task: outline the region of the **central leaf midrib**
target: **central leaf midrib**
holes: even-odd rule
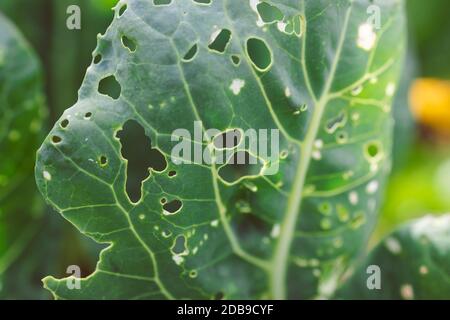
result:
[[[286,288],[285,283],[291,244],[293,239],[302,201],[302,194],[306,177],[311,159],[311,155],[314,142],[317,136],[324,110],[329,100],[329,94],[335,75],[345,39],[349,20],[352,8],[352,1],[347,10],[336,53],[330,70],[330,74],[326,81],[322,95],[318,102],[315,106],[311,122],[310,129],[305,139],[301,144],[300,149],[301,154],[296,171],[294,182],[281,226],[280,236],[272,260],[272,271],[270,279],[270,287],[272,298],[277,299],[286,299]]]

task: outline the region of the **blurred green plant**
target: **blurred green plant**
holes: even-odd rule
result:
[[[86,67],[91,63],[92,59],[91,51],[96,47],[96,34],[104,31],[113,17],[112,8],[118,0],[1,0],[0,9],[17,24],[39,54],[45,70],[46,93],[50,111],[50,119],[55,121],[64,110],[66,106],[72,104],[77,98],[77,91],[85,74]],[[81,10],[81,30],[69,30],[66,26],[66,20],[69,16],[66,12],[69,6],[74,4],[79,6]]]
[[[38,60],[26,41],[11,23],[0,13],[0,153],[2,157],[0,163],[0,280],[3,284],[0,296],[13,290],[10,286],[5,284],[5,277],[13,277],[17,280],[20,276],[27,277],[13,272],[7,272],[29,245],[32,238],[36,236],[42,224],[43,203],[36,195],[36,188],[32,178],[35,155],[35,151],[42,138],[42,127],[45,116],[45,109],[42,82],[42,71]]]
[[[411,47],[417,54],[418,59],[420,63],[420,75],[423,77],[436,77],[448,79],[450,75],[450,65],[448,57],[450,56],[450,37],[448,36],[450,29],[450,20],[447,15],[450,11],[450,1],[446,0],[431,0],[427,1],[419,0],[407,0],[406,5],[409,19],[408,20],[410,37],[412,41]]]
[[[450,56],[450,23],[447,12],[450,8],[450,2],[446,0],[423,1],[419,0],[410,0],[406,2],[409,31],[409,52],[400,88],[397,94],[394,106],[395,127],[394,144],[394,165],[387,189],[385,202],[377,229],[374,234],[373,243],[377,242],[386,234],[408,220],[429,213],[438,215],[450,211],[448,186],[445,182],[449,178],[447,168],[450,157],[450,142],[447,134],[450,130],[450,122],[447,121],[450,108],[448,86],[443,80],[450,78],[450,62],[447,57]],[[425,80],[415,81],[417,77],[441,78],[441,80]],[[411,109],[416,113],[412,116]]]
[[[339,299],[400,299],[407,300],[446,299],[450,299],[450,214],[439,217],[427,216],[404,224],[378,244],[365,260],[361,262],[357,269],[347,281],[338,294]]]
[[[44,101],[42,69],[37,57],[19,32],[0,12],[0,124],[0,154],[4,155],[0,163],[0,297],[11,299],[27,299],[48,298],[49,294],[42,288],[41,278],[50,271],[65,275],[66,266],[76,263],[83,267],[83,274],[89,273],[93,266],[92,257],[97,255],[99,248],[76,235],[73,231],[61,224],[61,219],[55,215],[49,216],[52,210],[46,207],[37,192],[33,176],[35,157],[35,151],[43,138],[42,129],[47,112]]]

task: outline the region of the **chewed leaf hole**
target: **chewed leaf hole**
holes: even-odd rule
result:
[[[233,155],[227,162],[225,165],[220,168],[218,173],[221,179],[226,182],[231,184],[237,182],[245,177],[256,176],[260,174],[263,168],[263,164],[255,157],[251,155],[245,151],[236,151]]]
[[[92,113],[91,112],[87,112],[84,117],[86,120],[90,119],[92,117]]]
[[[167,199],[165,198],[161,198],[160,201],[161,204],[165,204],[167,201]]]
[[[214,33],[213,34],[211,38],[212,40],[208,47],[210,49],[217,52],[222,53],[224,52],[231,39],[231,31],[227,29],[223,29],[219,31]]]
[[[96,64],[100,63],[102,59],[102,55],[101,54],[97,54],[97,56],[96,54],[93,60],[94,64]]]
[[[239,65],[241,60],[239,56],[237,55],[232,55],[231,57],[232,63],[236,66],[238,66]]]
[[[370,144],[369,146],[368,144],[367,151],[369,156],[372,157],[372,158],[377,156],[379,151],[378,145],[374,144]]]
[[[130,52],[135,52],[137,47],[137,46],[136,42],[132,39],[126,36],[122,36],[121,40],[123,45],[127,48],[128,48]]]
[[[339,114],[339,115],[332,119],[327,122],[325,129],[328,132],[326,133],[333,134],[337,130],[344,127],[346,125],[348,117],[346,112],[344,111],[340,113]]]
[[[218,149],[231,149],[236,147],[240,144],[242,137],[242,132],[236,129],[232,129],[234,130],[227,130],[227,131],[216,136],[213,140],[214,147]]]
[[[107,95],[114,99],[118,99],[120,97],[121,91],[121,87],[119,83],[116,79],[115,76],[111,75],[103,79],[99,82],[98,91],[102,94]]]
[[[176,237],[171,248],[172,253],[178,255],[185,253],[187,249],[186,248],[186,239],[184,235],[180,235]]]
[[[303,15],[297,15],[292,19],[293,27],[293,31],[296,36],[301,37],[303,34],[305,30],[305,20]]]
[[[268,46],[264,40],[257,38],[251,38],[247,40],[246,47],[247,54],[254,66],[260,71],[267,71],[270,67],[272,63],[272,54]]]
[[[62,138],[58,136],[54,135],[53,137],[52,135],[51,141],[55,144],[61,143],[62,142]]]
[[[194,44],[188,51],[183,58],[183,61],[186,62],[192,61],[195,57],[198,51],[198,45],[196,44]]]
[[[200,4],[211,4],[212,0],[193,0],[193,2]]]
[[[381,144],[377,141],[373,141],[365,145],[365,153],[367,158],[371,161],[379,159],[382,157],[383,153]]]
[[[120,17],[124,14],[127,9],[127,4],[125,4],[121,6],[118,13],[118,17]]]
[[[296,35],[297,37],[301,37],[305,31],[306,27],[306,22],[305,18],[302,14],[298,14],[284,21],[280,24],[278,24],[278,29],[282,32],[289,35]]]
[[[348,133],[344,131],[341,131],[336,134],[336,141],[340,144],[346,143],[348,140]]]
[[[126,192],[131,200],[135,203],[141,199],[141,193],[142,183],[150,174],[150,168],[158,172],[164,171],[167,165],[164,155],[158,149],[152,149],[151,139],[146,136],[144,128],[140,124],[133,120],[131,120],[126,122],[121,131],[117,132],[117,136],[120,140],[122,146],[121,151],[123,157],[128,160],[127,167]]]
[[[171,178],[176,176],[177,174],[177,172],[172,170],[173,171],[169,171],[168,176],[171,177]]]
[[[260,2],[257,6],[257,10],[261,18],[264,23],[272,23],[278,21],[282,21],[284,17],[284,16],[280,9],[279,9],[275,6],[266,2]]]
[[[320,212],[326,215],[330,215],[332,212],[333,208],[329,202],[323,202],[321,203],[320,203],[318,208]]]
[[[166,215],[173,215],[177,213],[181,210],[182,206],[182,202],[179,200],[173,200],[163,205],[164,213]]]
[[[65,119],[61,121],[60,126],[60,127],[64,129],[68,127],[69,123],[69,120],[67,119]]]
[[[100,166],[105,167],[107,165],[108,161],[107,157],[105,156],[101,156],[99,159]]]
[[[153,4],[156,6],[166,5],[170,5],[172,1],[173,0],[153,0]]]
[[[192,278],[196,278],[198,275],[198,271],[196,270],[191,270],[189,273],[189,277]]]

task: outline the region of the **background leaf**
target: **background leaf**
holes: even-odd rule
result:
[[[42,138],[41,130],[43,119],[45,115],[42,88],[41,69],[38,61],[21,34],[0,14],[0,78],[0,153],[2,157],[0,164],[0,281],[8,270],[20,256],[37,233],[41,225],[41,218],[40,213],[43,205],[37,195],[33,179],[34,152]],[[2,284],[2,290],[10,290],[11,297],[15,297],[13,279],[17,281],[19,277],[12,277]],[[28,274],[22,274],[22,279],[30,280]]]
[[[342,288],[338,296],[345,299],[450,299],[450,258],[448,254],[450,247],[450,214],[439,217],[427,216],[404,225],[383,240],[360,265],[346,285]],[[370,275],[365,272],[369,265],[376,265],[380,267],[381,273],[381,290],[369,290],[365,284]]]

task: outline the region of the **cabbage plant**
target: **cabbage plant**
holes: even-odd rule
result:
[[[438,296],[449,294],[448,272],[448,228],[441,232],[442,225],[431,218],[422,223],[412,223],[390,237],[367,256],[366,245],[376,223],[385,181],[390,169],[393,120],[391,106],[401,70],[405,46],[405,20],[402,0],[275,0],[271,1],[191,0],[122,0],[114,7],[114,19],[104,34],[98,36],[98,44],[79,92],[78,101],[61,116],[40,148],[35,172],[38,186],[46,200],[84,235],[109,246],[101,252],[95,272],[82,280],[78,289],[66,285],[75,279],[44,278],[45,287],[58,299],[292,299],[376,297],[385,298],[414,298],[432,291]],[[247,147],[241,133],[228,145],[216,144],[217,138],[248,130],[276,130],[279,134],[276,157],[258,156],[256,163],[243,165],[208,163],[186,163],[172,156],[175,144],[173,133],[180,129],[194,137],[194,123],[200,123],[205,132],[201,141],[192,141],[212,160],[221,148],[250,158],[255,155]],[[371,288],[369,276],[376,276],[377,265],[381,274],[381,288]],[[415,263],[408,263],[417,252],[421,253]],[[267,175],[267,169],[274,166],[278,169]]]

